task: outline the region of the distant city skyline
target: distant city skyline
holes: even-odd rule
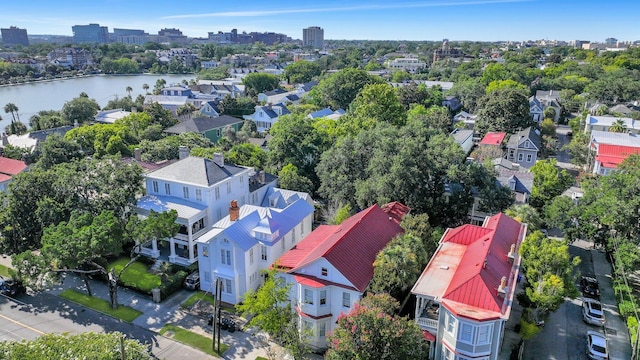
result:
[[[207,37],[208,32],[229,31],[234,28],[241,32],[273,32],[286,34],[294,39],[302,39],[303,28],[318,26],[324,29],[324,39],[331,40],[426,40],[440,41],[445,38],[455,41],[541,40],[583,40],[601,42],[610,37],[623,41],[640,40],[640,28],[636,23],[640,7],[640,2],[616,0],[609,1],[579,0],[408,0],[395,3],[377,0],[354,0],[349,2],[330,0],[310,4],[278,0],[266,3],[252,0],[242,2],[230,1],[225,3],[123,0],[110,0],[80,3],[72,0],[33,0],[25,3],[9,1],[3,4],[0,16],[0,27],[16,26],[27,29],[28,35],[72,35],[72,26],[96,23],[108,27],[110,33],[115,28],[140,29],[155,35],[161,28],[177,28],[190,37]]]

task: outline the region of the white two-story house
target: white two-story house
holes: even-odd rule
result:
[[[489,360],[498,359],[506,322],[509,318],[520,267],[520,257],[518,251],[527,231],[527,226],[503,214],[503,212],[486,218],[482,226],[468,224],[447,230],[440,241],[439,246],[411,291],[416,297],[415,320],[423,331],[426,339],[430,342],[430,359],[468,359]]]
[[[258,132],[263,133],[268,131],[278,119],[281,116],[289,114],[290,112],[286,106],[281,103],[276,104],[268,104],[264,106],[256,106],[254,114],[246,116],[243,118],[253,120],[256,124]]]
[[[318,349],[326,348],[326,333],[333,330],[339,316],[343,313],[348,313],[362,297],[373,276],[373,263],[377,254],[381,250],[397,235],[403,232],[399,224],[403,216],[410,211],[407,207],[399,203],[390,203],[381,208],[377,204],[352,216],[339,225],[321,225],[303,240],[277,260],[276,264],[282,271],[281,275],[290,285],[290,299],[292,307],[297,312],[300,328],[310,330],[312,334],[308,340],[310,346]]]
[[[236,304],[242,300],[245,293],[250,290],[256,290],[262,283],[263,278],[261,272],[271,266],[275,260],[295,245],[312,231],[314,210],[312,198],[305,193],[275,188],[271,188],[262,206],[246,205],[239,207],[235,200],[231,202],[228,216],[219,221],[206,233],[198,238],[198,254],[201,290],[215,292],[215,280],[220,279],[222,286],[222,301],[231,304]]]
[[[214,224],[228,214],[230,200],[237,200],[240,205],[249,204],[257,204],[262,201],[268,188],[276,185],[278,179],[261,172],[256,173],[254,169],[224,164],[223,154],[215,154],[214,160],[188,156],[188,149],[181,149],[181,160],[157,170],[147,173],[145,181],[146,195],[138,201],[136,212],[142,216],[148,215],[150,211],[163,212],[173,210],[177,210],[180,228],[175,237],[166,240],[156,239],[150,240],[141,247],[141,254],[159,259],[164,250],[169,262],[188,266],[197,260],[196,240]]]

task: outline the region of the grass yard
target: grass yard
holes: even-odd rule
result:
[[[87,295],[71,289],[67,289],[59,295],[66,299],[106,314],[115,318],[117,318],[130,323],[143,313],[139,311],[122,305],[121,305],[116,309],[111,309],[110,303],[108,301],[95,297],[91,297]]]
[[[160,330],[160,334],[171,338],[175,340],[191,346],[211,355],[220,356],[230,347],[222,342],[220,344],[221,350],[219,353],[212,350],[212,338],[197,334],[174,325],[167,324]],[[174,333],[170,336],[166,332],[171,332]]]
[[[6,266],[0,264],[0,276],[7,278],[11,277],[10,273],[9,272],[9,268]]]
[[[209,303],[213,306],[215,301],[214,295],[200,291],[198,291],[191,296],[185,301],[181,304],[181,308],[188,308],[195,304],[196,302],[201,301]],[[232,313],[236,313],[235,307],[222,306],[222,309],[228,312]]]
[[[120,281],[127,286],[130,287],[136,288],[143,292],[150,293],[152,289],[160,287],[161,283],[160,276],[148,272],[147,265],[141,262],[136,261],[126,269],[120,278]],[[108,265],[109,270],[114,267],[117,274],[131,259],[128,258],[121,258]]]
[[[259,356],[255,358],[257,359],[255,360],[267,360],[269,359]]]

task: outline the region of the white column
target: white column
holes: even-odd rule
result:
[[[170,241],[170,252],[169,261],[171,262],[175,262],[176,255],[175,252],[175,246],[174,239],[172,238],[168,241]]]
[[[152,251],[151,256],[154,258],[158,258],[160,255],[160,253],[158,249],[158,245],[157,241],[159,241],[155,238],[153,239],[152,240]]]

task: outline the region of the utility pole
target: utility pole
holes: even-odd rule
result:
[[[124,339],[125,335],[123,333],[120,338],[120,344],[121,360],[126,360],[125,347],[124,343]]]

